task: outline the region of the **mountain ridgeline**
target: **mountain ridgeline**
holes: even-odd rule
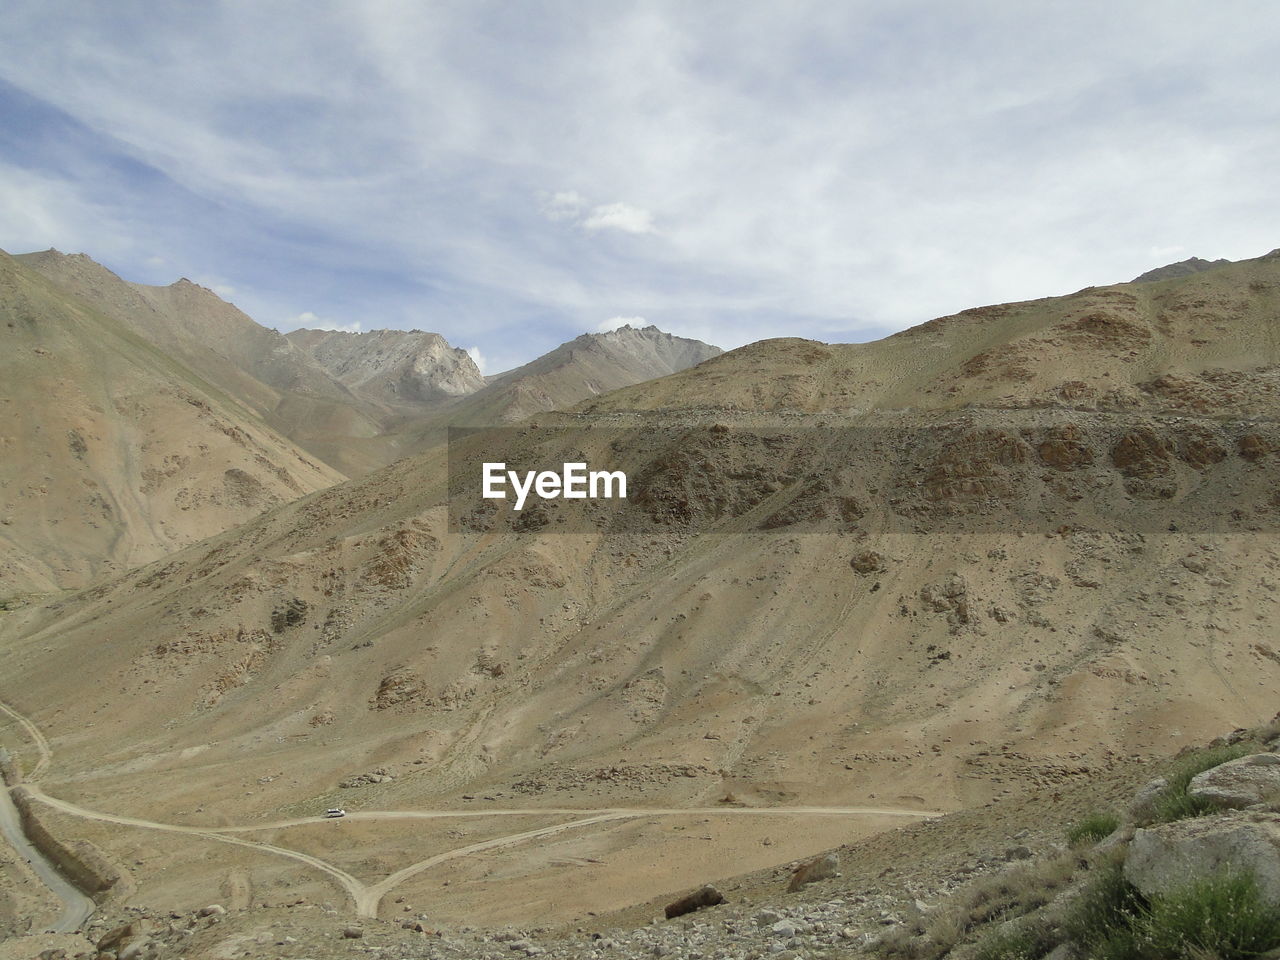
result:
[[[0,598],[80,586],[243,523],[262,511],[439,443],[442,427],[462,417],[470,425],[512,420],[676,370],[720,351],[650,329],[585,336],[521,369],[487,381],[469,356],[433,332],[380,330],[357,334],[302,329],[285,335],[263,326],[208,289],[185,278],[165,287],[127,282],[87,256],[49,251],[13,256],[0,252],[0,309],[7,319],[0,400],[12,414],[3,436],[0,513]]]

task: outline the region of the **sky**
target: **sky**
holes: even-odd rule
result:
[[[1271,0],[1031,3],[1020,0],[870,0],[485,2],[481,0],[233,0],[181,3],[135,0],[6,0],[0,7],[0,249],[83,251],[129,280],[163,285],[184,276],[208,286],[267,326],[430,329],[472,352],[490,373],[519,364],[580,333],[645,323],[730,348],[773,335],[860,342],[969,306],[1068,293],[1188,257],[1243,259],[1280,247],[1280,5]]]

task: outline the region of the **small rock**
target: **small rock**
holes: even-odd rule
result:
[[[864,575],[887,571],[887,564],[884,556],[874,551],[869,550],[860,553],[851,558],[850,565],[857,573]]]
[[[226,914],[226,908],[219,904],[211,904],[199,910],[198,915],[202,917],[216,916]]]
[[[1044,960],[1076,960],[1079,954],[1074,944],[1067,942],[1058,945],[1042,959]]]
[[[342,937],[346,939],[359,939],[363,937],[363,931],[361,928],[349,926],[343,929],[342,933]]]
[[[794,938],[798,931],[796,925],[792,921],[783,919],[776,922],[770,927],[770,931],[774,936],[786,939]]]

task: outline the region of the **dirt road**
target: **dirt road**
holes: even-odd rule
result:
[[[72,816],[134,828],[184,834],[291,859],[327,874],[350,897],[359,917],[376,917],[382,899],[401,883],[439,864],[488,851],[553,836],[566,831],[624,820],[660,816],[771,817],[775,818],[889,816],[917,819],[940,816],[941,812],[895,807],[781,807],[764,808],[730,807],[571,809],[567,808],[410,810],[360,811],[348,815],[347,819],[365,821],[415,819],[527,817],[534,814],[572,817],[562,823],[494,838],[461,847],[412,863],[371,886],[322,859],[298,851],[233,835],[271,829],[276,830],[325,822],[327,818],[320,816],[218,827],[201,827],[159,822],[89,809],[49,795],[30,782],[26,786],[33,799]],[[47,743],[32,723],[0,701],[0,710],[17,720],[36,743],[41,759],[36,769],[44,770],[52,755]]]

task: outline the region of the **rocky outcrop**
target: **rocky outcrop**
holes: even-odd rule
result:
[[[453,347],[439,334],[415,330],[375,330],[363,333],[301,329],[287,334],[287,338],[329,374],[357,394],[379,402],[427,402],[468,395],[485,387],[485,379],[472,358],[465,350]]]
[[[1280,796],[1280,753],[1260,753],[1224,763],[1193,777],[1187,789],[1188,796],[1221,809],[1240,809],[1262,803]]]
[[[1124,864],[1124,877],[1148,898],[1168,893],[1186,885],[1189,879],[1210,877],[1224,871],[1252,873],[1257,881],[1259,891],[1268,903],[1280,906],[1280,816],[1270,813],[1240,811],[1213,817],[1187,819],[1136,831]]]

